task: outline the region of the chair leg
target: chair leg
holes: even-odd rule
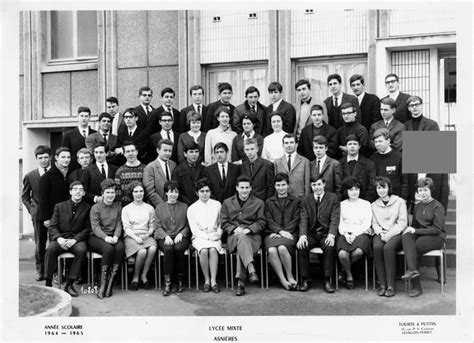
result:
[[[161,290],[161,277],[162,279],[161,272],[161,256],[160,251],[157,251],[158,268],[158,278],[159,290]]]
[[[155,260],[154,273],[155,289],[159,288],[158,287],[158,279],[157,262],[156,262],[157,260],[155,256]]]
[[[376,278],[375,267],[375,263],[373,263],[372,268],[373,274],[372,272],[373,282],[373,290],[377,289],[376,288]]]
[[[368,259],[366,253],[365,256],[365,290],[368,291]]]
[[[295,257],[295,275],[297,283],[299,283],[299,268],[298,257],[298,253],[296,250]]]
[[[265,254],[266,271],[266,288],[268,291],[269,287],[269,279],[268,272],[269,274],[268,257],[268,251],[266,251]]]
[[[339,287],[338,286],[338,264],[336,259],[335,264],[335,275],[336,273],[335,278],[336,289],[337,291]]]
[[[408,280],[405,280],[404,283],[405,291],[406,293],[409,289],[410,284]],[[406,273],[407,269],[407,262],[405,256],[404,257],[404,273]]]
[[[191,251],[192,250],[188,249],[188,287],[190,290],[191,286]]]
[[[233,264],[232,253],[229,254],[230,260],[231,277],[230,275],[231,282],[231,289],[234,290],[234,281]]]
[[[125,259],[123,263],[124,265],[122,269],[121,281],[122,287],[122,291],[125,289],[125,291],[128,291],[128,261],[125,257]],[[125,287],[124,286],[125,283]]]
[[[228,282],[228,270],[227,255],[227,251],[225,251],[224,256],[225,272],[226,287],[227,289],[229,285]]]
[[[263,281],[264,277],[263,268],[264,268],[263,263],[263,255],[264,253],[262,249],[260,252],[260,264],[261,274],[260,272],[261,278],[261,289],[265,289],[264,284],[264,279]]]
[[[446,262],[445,260],[444,251],[441,251],[440,259],[441,265],[440,272],[441,270],[441,292],[444,293],[444,283],[446,275],[445,274],[445,266]]]
[[[58,256],[57,261],[57,266],[58,282],[58,286],[60,290],[62,287],[62,275],[61,260],[60,256]]]
[[[196,282],[196,291],[200,290],[199,289],[199,278],[198,261],[198,253],[196,249],[195,254],[195,266]]]

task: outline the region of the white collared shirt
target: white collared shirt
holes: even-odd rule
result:
[[[324,196],[325,192],[324,191],[319,195],[315,195],[317,194],[313,193],[314,199],[317,201],[319,197],[320,202]]]
[[[358,153],[356,156],[352,157],[349,155],[347,155],[347,162],[354,161],[356,161],[357,163],[359,155]]]
[[[151,106],[150,105],[146,106],[142,104],[141,103],[141,107],[144,109],[145,113],[149,112],[148,113],[149,116],[152,111],[153,110]]]
[[[168,139],[168,137],[167,133],[169,132],[170,136],[172,142],[174,143],[174,134],[172,130],[168,131],[162,130],[160,132],[161,136],[165,139]]]
[[[359,95],[357,97],[359,102],[359,106],[363,100],[363,99],[365,95],[365,91],[364,91]]]
[[[106,176],[107,177],[109,176],[108,169],[108,165],[106,161],[105,161],[101,163],[100,162],[96,162],[96,165],[100,173],[101,171],[102,173],[102,165],[103,165],[105,170]]]
[[[255,136],[255,132],[253,129],[249,137],[247,138],[249,139],[254,137]],[[245,133],[243,132],[241,136],[244,138],[245,138],[247,137]]]
[[[163,105],[162,106],[165,111],[165,112],[174,114],[173,110],[172,109],[172,105],[169,109],[167,106]]]
[[[273,108],[273,111],[276,111],[278,108],[283,99],[281,99],[276,102],[272,104]]]
[[[327,156],[326,154],[323,158],[319,159],[320,161],[320,170],[318,170],[318,173],[320,173],[326,160]],[[316,165],[317,167],[317,163],[318,159],[316,156]]]
[[[226,162],[222,164],[218,162],[217,163],[218,167],[221,178],[223,178],[222,171],[222,169],[223,165],[224,167],[226,178],[228,177],[228,162]]]
[[[127,134],[131,134],[129,133],[131,132],[132,137],[135,132],[138,126],[136,124],[135,127],[131,129],[128,127],[126,127],[127,133]]]
[[[333,104],[333,106],[336,98],[337,98],[338,103],[338,107],[342,105],[342,100],[343,94],[342,92],[337,96],[333,96],[332,98]]]
[[[287,163],[289,158],[291,159],[291,167],[295,166],[294,165],[295,158],[296,154],[296,151],[294,152],[290,154],[289,154],[285,152],[286,159]]]
[[[112,121],[112,131],[111,129],[112,134],[117,135],[119,126],[119,119],[121,115],[119,111],[113,118]]]
[[[389,126],[393,119],[393,116],[392,119],[391,119],[387,121],[388,120],[382,119],[384,120],[384,124],[387,128]]]
[[[40,177],[41,176],[43,175],[47,172],[44,170],[44,168],[39,167],[37,168],[39,172]],[[49,171],[51,166],[49,165],[50,166],[46,167],[47,171]]]
[[[160,164],[160,165],[165,176],[166,176],[166,164],[168,164],[168,172],[171,179],[171,170],[169,168],[169,160],[165,162],[166,161],[163,161],[159,156],[157,159]]]
[[[193,104],[194,109],[198,114],[202,115],[203,105],[201,104],[197,104],[193,103],[192,106]],[[198,107],[199,105],[201,109],[201,112],[199,112]]]
[[[78,127],[79,133],[83,136],[86,137],[89,135],[89,127],[83,128],[82,129],[79,125]],[[85,136],[84,135],[84,130],[85,132]]]

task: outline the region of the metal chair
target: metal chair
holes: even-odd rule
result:
[[[261,288],[264,289],[264,284],[263,261],[263,256],[264,254],[262,250],[263,249],[259,249],[256,254],[256,255],[260,255],[260,274],[261,284]],[[234,289],[234,281],[233,262],[233,258],[231,258],[237,254],[235,253],[231,253],[229,254],[230,258],[231,280],[231,289]]]
[[[58,279],[58,286],[60,290],[62,287],[62,278],[63,270],[61,266],[61,260],[63,264],[63,268],[66,269],[66,260],[68,259],[72,259],[76,256],[75,255],[69,252],[65,252],[58,255],[57,259]]]
[[[367,254],[364,254],[365,270],[365,290],[368,291],[368,261]],[[338,268],[337,259],[335,264],[336,274],[336,289],[338,289],[338,283],[339,285],[338,278]],[[314,248],[317,249],[319,248]]]
[[[135,263],[135,255],[131,256],[129,258],[125,257],[123,264],[124,268],[125,287],[125,291],[128,291],[128,264],[132,264],[134,267]],[[156,264],[156,257],[155,259],[154,273],[155,289],[159,288],[158,287],[158,272]]]
[[[266,288],[268,291],[269,287],[269,271],[268,254],[268,250],[265,250],[265,256],[266,274]],[[295,262],[295,277],[297,281],[299,281],[298,278],[298,254],[296,251],[295,256],[295,258],[293,259]]]
[[[199,290],[199,272],[198,263],[199,255],[197,251],[198,250],[194,250],[193,255],[195,256],[196,274],[196,290]],[[222,245],[225,251],[224,256],[225,270],[226,288],[228,288],[228,275],[227,256],[228,252],[227,251],[226,245],[222,244],[224,245]]]
[[[156,256],[157,261],[154,262],[158,264],[158,285],[159,285],[158,289],[161,290],[161,281],[162,277],[161,272],[161,256],[164,256],[164,253],[158,247],[157,251]],[[188,287],[190,290],[191,286],[191,255],[190,248],[189,248],[183,253],[188,256]],[[197,270],[197,259],[196,261],[196,272]]]
[[[98,259],[102,259],[102,255],[98,253],[94,252],[88,252],[89,270],[88,283],[90,283],[93,287],[95,284],[95,273],[94,260]],[[121,286],[122,292],[125,288],[124,284],[125,282],[125,275],[124,264],[122,264],[121,269]]]

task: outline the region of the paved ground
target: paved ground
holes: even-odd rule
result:
[[[113,297],[102,300],[97,299],[96,294],[82,294],[77,298],[73,298],[73,316],[219,316],[260,315],[419,315],[455,315],[455,292],[456,288],[455,269],[447,269],[447,284],[443,295],[440,290],[440,285],[435,279],[436,275],[435,268],[422,268],[422,283],[424,294],[420,297],[412,299],[404,292],[404,285],[402,281],[397,282],[397,295],[392,298],[378,297],[372,289],[371,272],[369,280],[369,291],[365,291],[363,280],[357,281],[355,290],[350,291],[342,287],[334,294],[325,294],[317,280],[313,282],[313,288],[307,293],[284,291],[275,280],[271,282],[269,290],[263,290],[256,286],[246,286],[247,294],[242,297],[236,297],[231,289],[224,288],[224,267],[220,272],[223,280],[219,281],[221,286],[221,294],[205,293],[191,289],[179,294],[174,294],[165,298],[158,290],[129,292],[121,291],[120,284],[116,286]],[[34,280],[34,243],[29,240],[20,240],[19,283],[44,285]],[[315,273],[314,278],[319,277]]]

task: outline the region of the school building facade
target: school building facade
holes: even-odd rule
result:
[[[252,84],[261,92],[260,103],[269,105],[267,85],[277,79],[283,86],[284,99],[294,104],[297,99],[293,84],[302,77],[311,80],[313,96],[321,101],[329,95],[326,80],[327,74],[338,73],[342,76],[344,91],[352,94],[348,82],[350,75],[357,73],[365,77],[367,91],[381,97],[386,95],[384,76],[392,71],[400,76],[401,90],[424,98],[424,115],[438,121],[441,130],[456,130],[456,25],[459,9],[431,6],[423,8],[421,17],[418,9],[318,9],[242,11],[210,11],[188,10],[160,11],[20,11],[20,177],[35,167],[34,148],[40,144],[50,145],[54,149],[60,145],[62,132],[77,125],[76,114],[78,106],[89,106],[92,111],[92,127],[96,126],[97,115],[105,110],[105,97],[117,96],[121,109],[138,106],[138,88],[148,84],[154,91],[153,106],[160,106],[160,89],[170,85],[176,92],[175,107],[180,109],[188,104],[188,88],[195,84],[203,84],[207,103],[217,100],[217,82],[229,81],[234,89],[232,104],[237,105],[244,101],[244,90]],[[20,203],[20,233],[34,232],[28,213]]]

